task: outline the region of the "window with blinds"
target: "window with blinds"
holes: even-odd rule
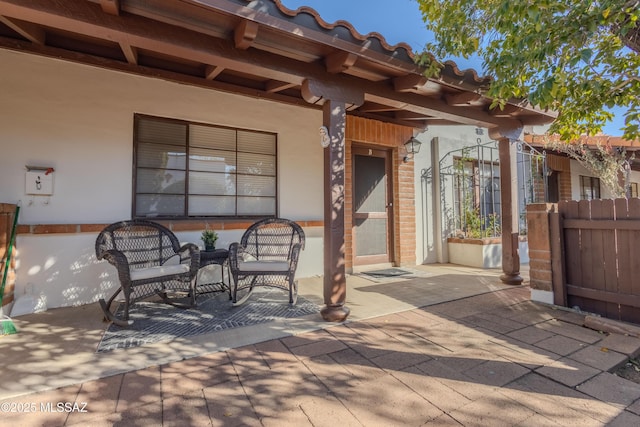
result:
[[[141,115],[136,115],[134,122],[134,217],[233,217],[276,216],[277,196],[277,178],[276,163],[277,141],[276,134],[271,133],[215,126]]]
[[[585,176],[580,176],[580,196],[581,200],[592,200],[601,198],[600,191],[600,179],[595,177]]]

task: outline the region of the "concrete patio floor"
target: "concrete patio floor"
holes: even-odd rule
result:
[[[640,351],[640,339],[583,328],[583,314],[530,302],[528,286],[507,287],[498,280],[499,272],[447,265],[410,267],[411,275],[392,279],[370,279],[365,274],[348,277],[348,305],[353,312],[345,324],[327,324],[316,315],[242,328],[100,354],[94,353],[105,328],[97,305],[60,309],[13,319],[20,333],[0,338],[2,369],[0,375],[0,425],[278,425],[460,425],[567,426],[640,425],[640,385],[608,373]],[[300,294],[321,304],[322,278],[300,280]]]

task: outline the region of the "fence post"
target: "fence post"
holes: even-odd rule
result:
[[[562,218],[557,208],[557,204],[554,204],[555,210],[549,213],[551,258],[552,280],[552,286],[554,297],[554,304],[561,306],[567,306],[567,289],[565,285],[564,261],[563,254],[564,253],[563,246],[564,245],[562,229]]]
[[[16,205],[0,203],[0,259],[3,263],[0,263],[0,284],[2,283],[5,264],[8,251],[11,230],[16,209]],[[2,300],[2,305],[5,306],[14,301],[15,275],[15,264],[16,252],[14,248],[9,261],[9,269],[7,273],[6,283]]]
[[[553,214],[557,214],[557,205],[549,203],[536,203],[527,206],[527,220],[530,275],[531,300],[552,304],[558,304],[555,300],[554,287],[553,255],[556,237],[557,236],[559,245],[559,223],[556,219],[556,224],[552,225],[552,218]],[[556,255],[561,255],[557,251]]]

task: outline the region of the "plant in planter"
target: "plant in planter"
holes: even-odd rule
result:
[[[205,247],[205,251],[211,251],[215,250],[215,245],[218,238],[218,234],[213,230],[212,230],[207,229],[202,232],[201,239],[203,242]]]

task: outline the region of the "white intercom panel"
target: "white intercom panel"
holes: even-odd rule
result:
[[[49,196],[53,194],[53,172],[44,169],[42,170],[31,170],[26,172],[26,195],[42,195]]]

